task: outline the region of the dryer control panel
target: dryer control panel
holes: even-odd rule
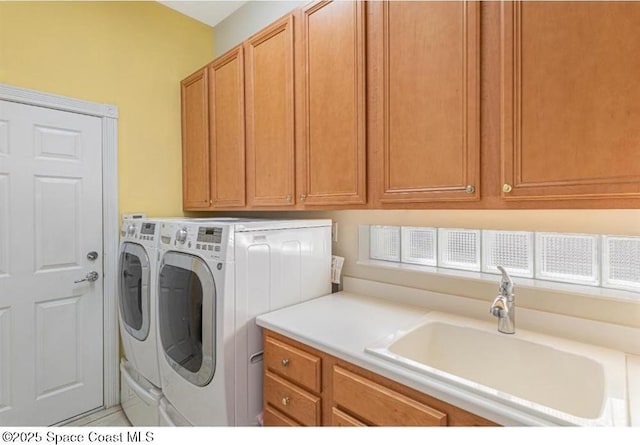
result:
[[[206,258],[216,259],[222,261],[229,261],[230,259],[225,257],[230,243],[229,236],[229,225],[216,225],[213,223],[204,224],[184,223],[173,224],[170,245],[163,247],[183,251],[190,251],[198,254]],[[163,230],[161,233],[161,245],[165,243],[167,231]]]
[[[199,227],[198,229],[197,242],[207,243],[220,244],[222,240],[222,234],[223,230],[222,227]]]

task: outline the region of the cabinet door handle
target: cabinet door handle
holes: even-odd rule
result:
[[[283,367],[288,367],[289,363],[289,359],[283,359],[282,358],[281,363]]]
[[[303,203],[306,199],[307,195],[305,194],[302,194],[300,195],[300,199]]]
[[[465,192],[470,194],[475,192],[475,187],[472,185],[467,185],[465,188]]]
[[[286,397],[286,396],[282,398],[281,402],[283,406],[288,406],[290,402],[290,401],[289,397]]]
[[[513,189],[512,185],[505,183],[502,188],[503,192],[508,193],[510,193]]]

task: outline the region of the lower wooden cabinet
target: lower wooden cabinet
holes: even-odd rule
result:
[[[385,386],[372,381],[367,378],[336,365],[333,369],[332,375],[333,387],[333,400],[335,404],[355,414],[365,422],[373,425],[386,426],[406,425],[415,426],[447,426],[447,415]]]
[[[490,421],[350,363],[314,349],[306,345],[267,330],[264,337],[264,426],[467,426],[497,426]]]
[[[265,425],[270,426],[276,426],[280,427],[285,426],[303,426],[290,418],[269,406],[267,406],[264,411],[263,419]]]
[[[321,360],[317,355],[310,354],[288,344],[272,338],[265,339],[266,348],[269,352],[265,356],[265,368],[269,369],[281,376],[312,392],[319,393],[321,388]]]
[[[321,398],[306,391],[294,384],[267,371],[264,376],[264,400],[267,405],[276,408],[284,414],[303,425],[310,426],[316,426],[320,425],[321,413]]]
[[[335,407],[332,407],[332,417],[331,426],[367,426],[366,424]]]

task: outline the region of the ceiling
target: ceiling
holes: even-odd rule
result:
[[[216,1],[212,0],[190,1],[158,1],[162,4],[194,19],[213,27],[232,13],[246,3],[246,1]]]

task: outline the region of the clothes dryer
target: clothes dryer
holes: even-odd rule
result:
[[[158,252],[159,222],[148,219],[123,220],[119,258],[118,297],[120,320],[120,330],[125,356],[131,366],[153,385],[159,388],[161,385],[158,365],[156,315],[156,285]]]
[[[237,425],[257,425],[262,405],[262,338],[260,329],[255,323],[255,317],[262,313],[330,293],[331,220],[301,220],[275,221],[261,220],[257,221],[195,221],[162,223],[158,283],[158,340],[161,381],[163,390],[165,423],[170,423],[171,412],[180,417],[176,424],[186,421],[194,426]]]

